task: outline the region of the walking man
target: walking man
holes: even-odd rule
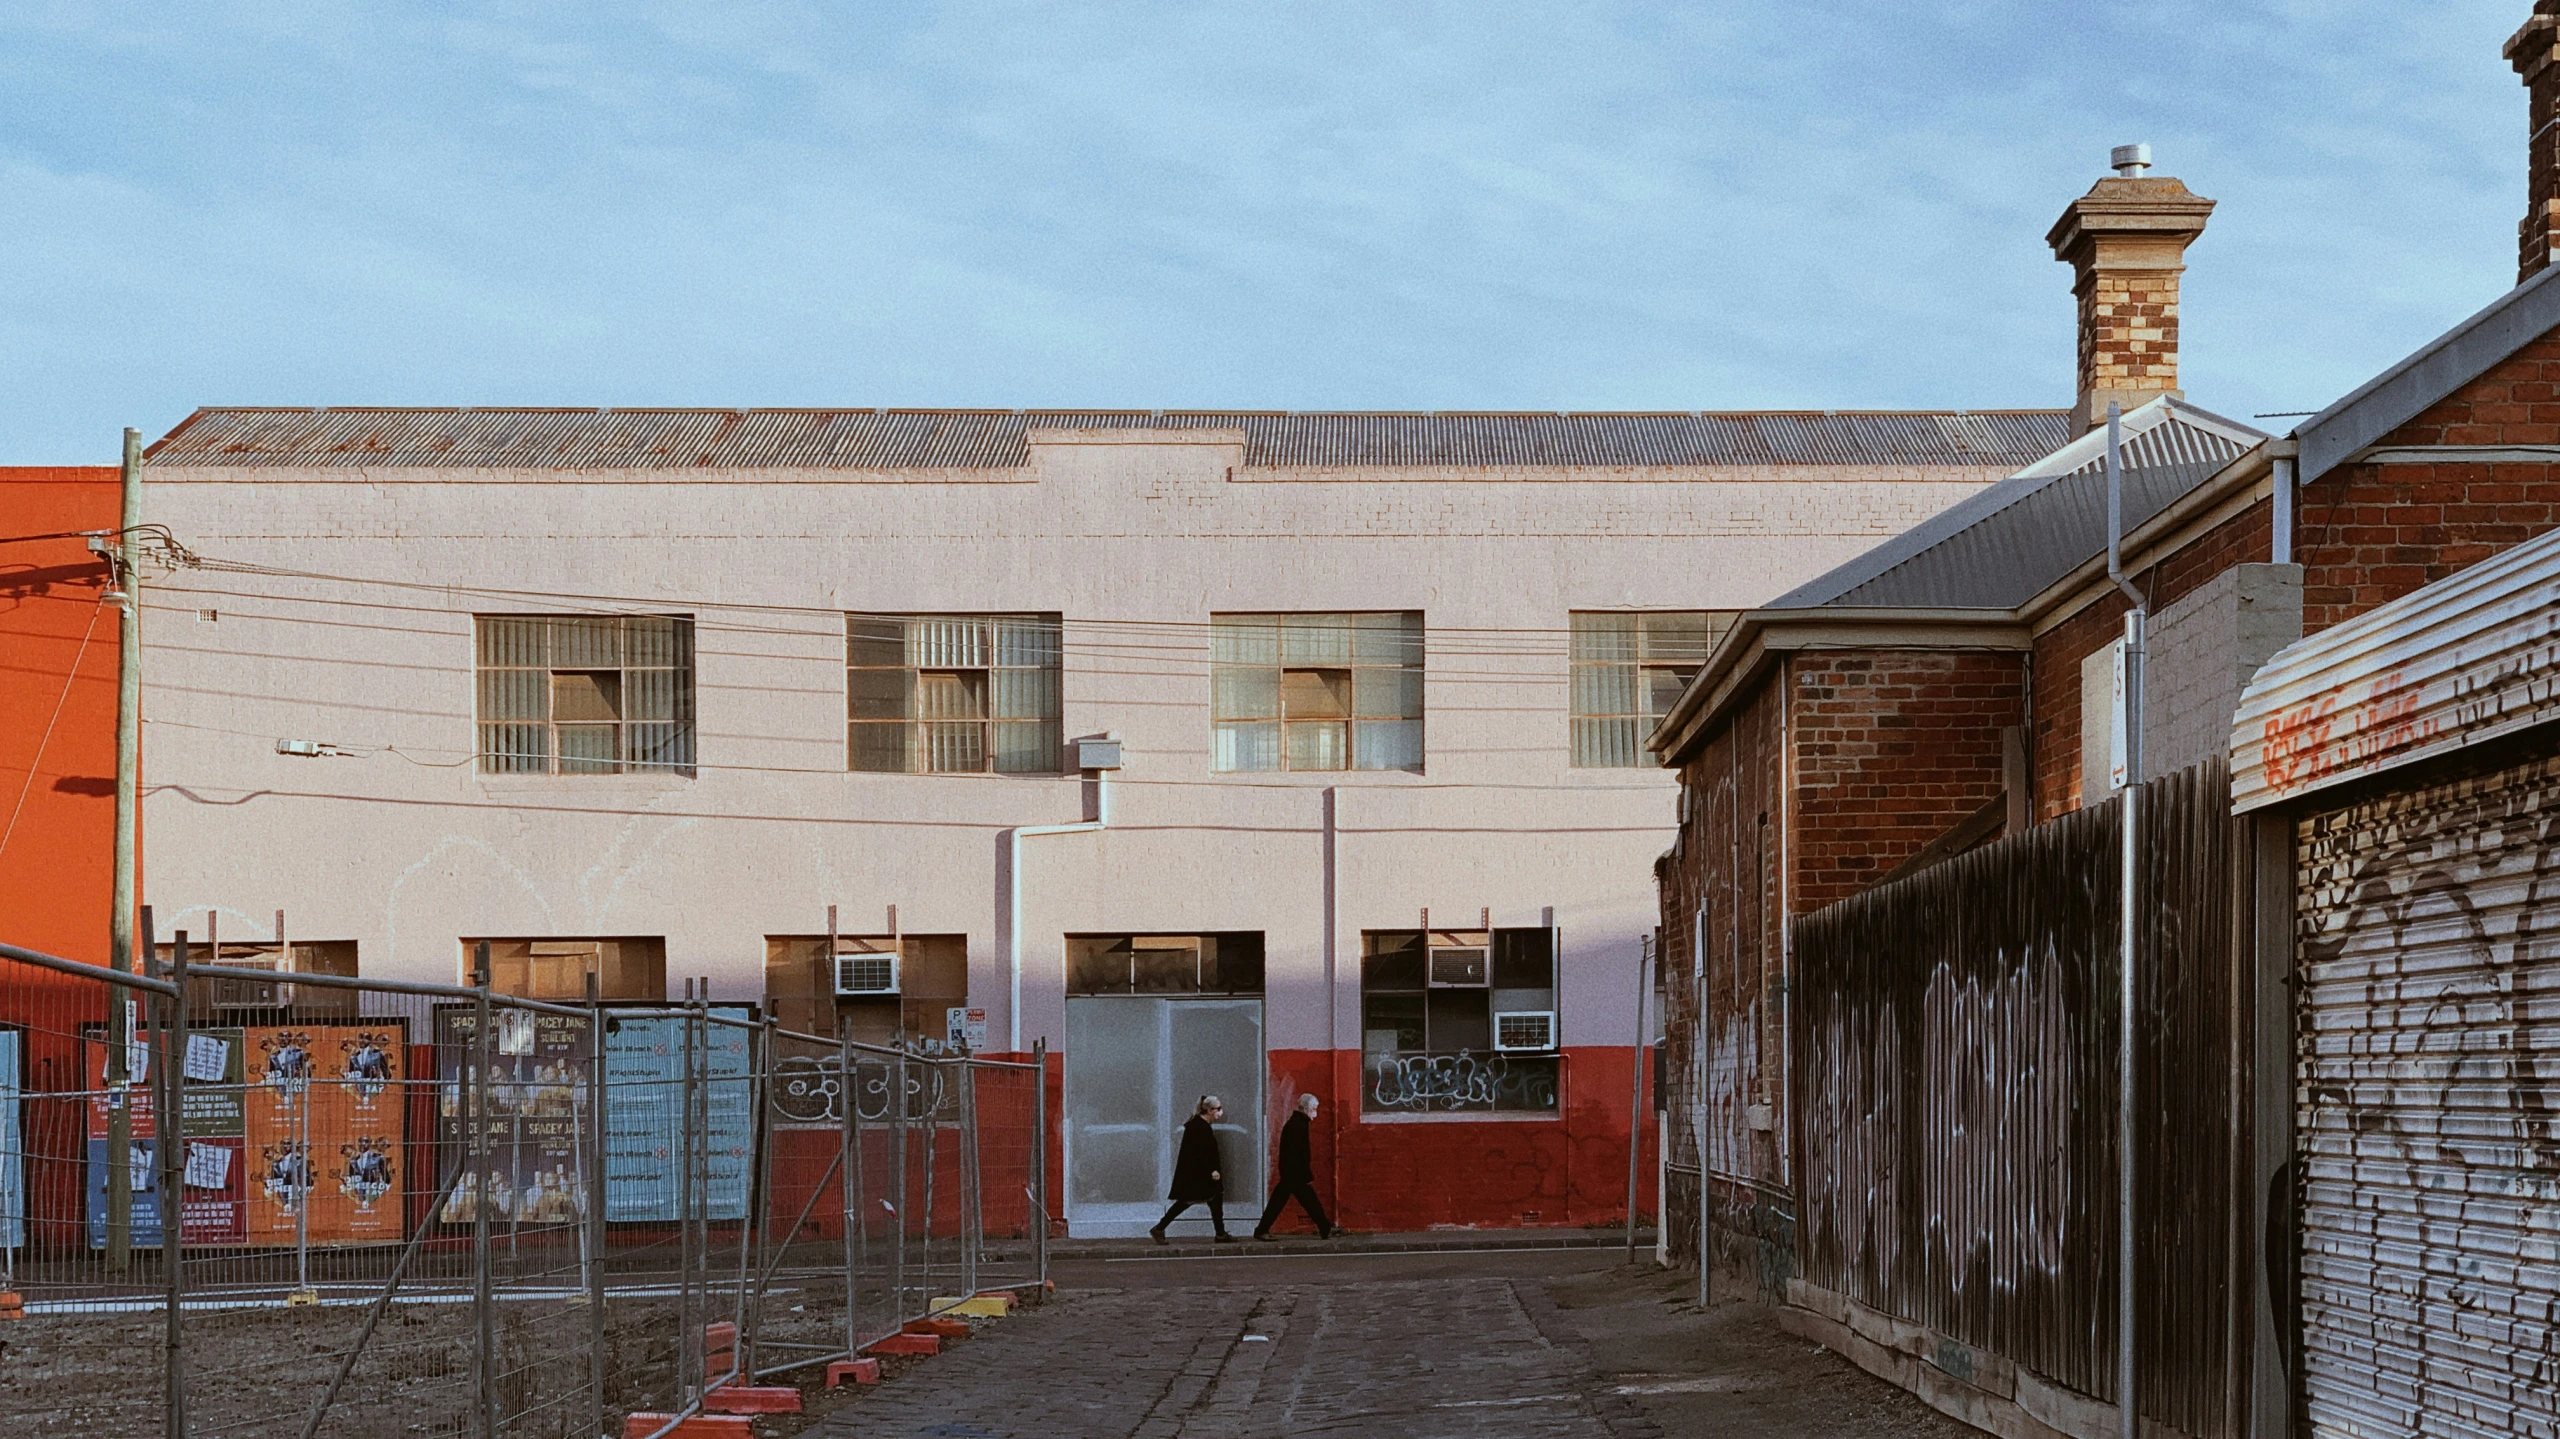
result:
[[[1335,1232],[1322,1206],[1313,1182],[1310,1135],[1312,1119],[1320,1110],[1320,1100],[1312,1094],[1302,1094],[1291,1117],[1284,1123],[1279,1141],[1275,1184],[1254,1233],[1255,1240],[1268,1241],[1289,1200],[1295,1198],[1316,1226],[1321,1238],[1330,1239]]]
[[[1223,1166],[1213,1125],[1223,1114],[1223,1104],[1216,1095],[1203,1095],[1182,1130],[1169,1197],[1171,1205],[1149,1235],[1159,1244],[1167,1243],[1167,1226],[1194,1203],[1205,1203],[1211,1215],[1216,1243],[1234,1243],[1237,1239],[1226,1231],[1223,1218]]]

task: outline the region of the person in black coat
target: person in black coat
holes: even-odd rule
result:
[[[1206,1203],[1213,1223],[1216,1243],[1234,1243],[1236,1238],[1226,1231],[1223,1218],[1223,1165],[1213,1125],[1223,1114],[1223,1105],[1215,1095],[1204,1095],[1183,1128],[1169,1198],[1173,1203],[1149,1234],[1159,1244],[1167,1243],[1167,1226],[1194,1203]]]
[[[1279,1141],[1275,1183],[1253,1236],[1258,1240],[1269,1241],[1272,1229],[1293,1197],[1317,1227],[1320,1237],[1330,1239],[1334,1232],[1314,1187],[1310,1140],[1311,1122],[1320,1109],[1320,1102],[1314,1094],[1302,1094],[1290,1118],[1284,1124]]]

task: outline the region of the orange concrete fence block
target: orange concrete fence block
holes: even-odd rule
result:
[[[734,1382],[711,1390],[704,1398],[704,1408],[722,1414],[800,1413],[803,1407],[798,1388],[786,1386],[760,1386]]]
[[[885,1337],[867,1346],[874,1354],[922,1357],[940,1354],[942,1340],[933,1334],[902,1333]]]
[[[633,1413],[626,1417],[623,1439],[647,1439],[665,1429],[664,1439],[752,1439],[752,1421],[744,1416],[698,1415],[688,1417],[671,1429],[665,1428],[675,1416],[658,1413]]]
[[[903,1332],[910,1335],[929,1335],[944,1339],[956,1339],[968,1337],[970,1329],[966,1322],[955,1319],[932,1317],[912,1321],[905,1325]]]
[[[880,1382],[880,1368],[877,1359],[862,1358],[831,1362],[827,1367],[827,1388],[839,1387],[848,1380],[858,1385],[873,1385]]]

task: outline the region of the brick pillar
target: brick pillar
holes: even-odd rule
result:
[[[2508,40],[2502,51],[2526,85],[2529,95],[2529,207],[2519,227],[2519,283],[2532,278],[2549,264],[2560,239],[2560,122],[2560,54],[2560,0],[2538,0],[2531,18]]]
[[[2058,260],[2074,265],[2078,315],[2078,378],[2075,422],[2084,428],[2102,423],[2111,399],[2128,410],[2163,395],[2178,395],[2179,291],[2185,249],[2202,233],[2216,202],[2195,196],[2177,178],[2141,176],[2142,165],[2127,165],[2127,172],[2099,180],[2087,194],[2072,203],[2047,236]]]

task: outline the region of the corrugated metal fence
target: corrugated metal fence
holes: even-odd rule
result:
[[[2120,800],[2076,813],[1821,911],[1796,926],[1801,1272],[1806,1283],[2008,1361],[2062,1387],[2111,1404],[2115,1399]],[[2143,786],[2138,943],[2138,1199],[2141,1407],[2146,1418],[2193,1436],[2236,1435],[2246,1356],[2235,1320],[2233,1167],[2248,1109],[2234,1046],[2233,840],[2224,767],[2214,762]]]

